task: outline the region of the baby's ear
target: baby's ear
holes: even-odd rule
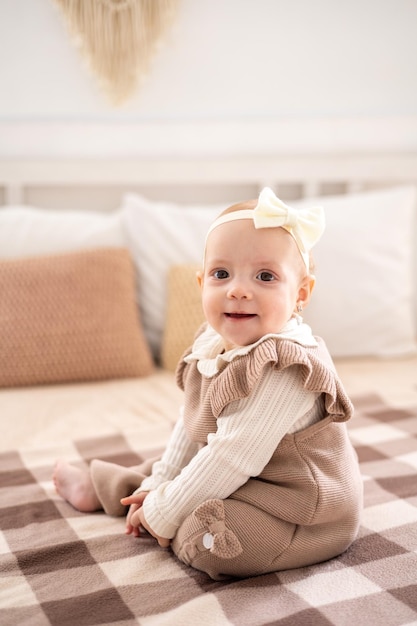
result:
[[[312,274],[308,274],[303,280],[299,290],[299,301],[304,308],[308,304],[315,286],[316,280],[315,276]]]
[[[202,288],[203,284],[203,272],[200,270],[199,269],[196,273],[196,276],[199,287]]]
[[[316,278],[313,274],[309,274],[311,275],[307,276],[308,282],[308,291],[309,293],[308,298],[310,299],[316,283]]]

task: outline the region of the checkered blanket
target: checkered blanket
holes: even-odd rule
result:
[[[0,456],[0,623],[6,625],[82,625],[105,624],[156,626],[172,625],[185,626],[205,625],[238,626],[286,625],[291,624],[381,626],[417,624],[417,410],[401,410],[385,405],[377,396],[356,398],[356,417],[352,420],[350,431],[360,459],[365,484],[365,507],[360,535],[352,547],[339,557],[319,565],[246,579],[217,582],[179,562],[170,551],[159,548],[151,537],[136,538],[124,535],[124,520],[100,514],[80,514],[55,494],[50,473],[60,448],[11,451]],[[78,453],[85,461],[98,457],[128,465],[138,463],[142,459],[121,436],[72,442]]]

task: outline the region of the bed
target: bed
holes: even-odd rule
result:
[[[271,624],[400,625],[417,624],[417,375],[416,332],[417,154],[302,155],[186,160],[0,160],[0,325],[3,343],[0,347],[0,623],[22,625],[102,624],[260,626]],[[78,513],[55,493],[51,475],[57,457],[82,465],[97,457],[129,465],[152,457],[163,448],[177,417],[182,395],[175,383],[174,365],[202,318],[194,277],[207,224],[227,204],[256,195],[265,184],[294,206],[318,202],[325,206],[329,233],[316,249],[317,290],[305,319],[325,338],[356,410],[348,429],[360,459],[365,491],[365,506],[358,540],[343,555],[319,565],[246,579],[218,583],[178,562],[170,551],[159,548],[151,537],[135,539],[124,534],[124,519]]]

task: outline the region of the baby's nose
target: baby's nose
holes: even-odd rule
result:
[[[247,299],[251,298],[251,293],[249,288],[247,284],[243,281],[239,280],[234,280],[230,286],[227,294],[229,298],[234,299]]]

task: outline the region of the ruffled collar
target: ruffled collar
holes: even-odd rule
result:
[[[212,377],[220,371],[229,363],[239,356],[246,355],[263,342],[270,338],[278,338],[293,341],[306,347],[317,347],[318,344],[312,333],[311,328],[303,322],[301,316],[295,315],[286,324],[279,333],[270,333],[262,337],[254,343],[246,346],[234,348],[226,352],[223,351],[223,341],[221,337],[212,327],[208,326],[202,334],[197,338],[192,347],[192,352],[183,359],[187,364],[197,360],[197,367],[200,373],[207,377]]]

